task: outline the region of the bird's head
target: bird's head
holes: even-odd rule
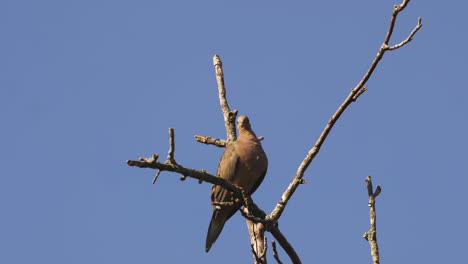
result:
[[[252,131],[251,130],[251,126],[249,120],[249,118],[247,116],[243,115],[244,116],[240,116],[237,121],[238,123],[238,127],[239,131],[244,130]]]

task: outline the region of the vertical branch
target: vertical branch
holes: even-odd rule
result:
[[[169,149],[167,158],[167,162],[170,164],[177,164],[174,158],[175,145],[174,141],[174,130],[173,128],[169,128]]]
[[[261,223],[256,223],[248,219],[246,219],[246,221],[248,229],[250,235],[252,254],[253,252],[254,262],[256,264],[266,264],[267,262],[266,257],[267,247],[266,238],[264,234],[265,232],[265,226]]]
[[[227,138],[226,145],[233,141],[237,139],[236,133],[236,129],[235,122],[238,111],[236,110],[231,111],[228,104],[226,94],[226,90],[224,82],[224,75],[222,65],[222,61],[218,55],[214,55],[213,62],[215,70],[219,96],[220,104],[222,110],[225,123]],[[250,235],[251,243],[254,259],[254,263],[259,264],[266,264],[266,250],[267,252],[266,238],[264,234],[265,230],[265,225],[259,222],[257,223],[250,220],[246,219],[248,230]],[[201,137],[195,137],[200,141],[204,138]]]
[[[374,264],[380,264],[379,256],[379,252],[377,240],[376,220],[375,199],[381,192],[381,187],[378,185],[374,193],[372,183],[371,176],[367,176],[366,181],[368,191],[369,199],[368,205],[370,209],[370,230],[362,235],[369,242],[371,250],[371,254]]]
[[[227,140],[231,142],[236,139],[236,132],[235,121],[237,114],[237,110],[231,111],[228,104],[226,97],[226,91],[224,81],[224,75],[222,67],[222,63],[220,58],[217,54],[213,58],[213,62],[215,70],[217,83],[218,87],[220,104],[222,109],[224,118],[227,136]]]
[[[174,156],[175,148],[174,130],[173,128],[169,128],[169,148],[168,152],[167,161],[166,160],[165,164],[177,165],[177,161],[176,163]],[[152,181],[153,184],[155,184],[161,172],[161,170],[158,170],[154,177]],[[158,157],[157,155],[154,155],[153,158],[154,161],[156,161]]]

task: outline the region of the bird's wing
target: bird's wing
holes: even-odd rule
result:
[[[232,182],[236,176],[237,171],[239,162],[239,157],[236,152],[235,145],[230,143],[226,148],[221,158],[219,163],[217,172],[217,176]],[[211,194],[211,198],[212,202],[223,202],[231,200],[231,193],[222,187],[217,185],[213,185]]]

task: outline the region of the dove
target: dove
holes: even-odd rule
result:
[[[260,142],[251,127],[248,116],[241,116],[237,119],[239,134],[238,138],[227,146],[220,159],[217,171],[217,176],[227,180],[239,187],[241,187],[247,195],[253,194],[263,180],[267,171],[268,164],[268,160]],[[206,239],[206,252],[208,252],[220,234],[224,226],[226,221],[236,213],[238,209],[236,206],[224,206],[213,206],[213,212]],[[211,202],[232,202],[232,193],[218,185],[213,185],[211,192]]]

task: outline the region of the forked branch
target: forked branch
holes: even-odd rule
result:
[[[302,181],[305,172],[313,160],[319,152],[328,135],[337,121],[350,104],[355,101],[368,88],[364,86],[372,74],[385,53],[387,51],[396,49],[401,47],[408,43],[416,33],[422,26],[420,17],[418,20],[418,24],[410,34],[406,40],[394,46],[390,47],[388,45],[392,35],[397,16],[406,7],[410,0],[404,0],[401,4],[394,7],[388,31],[384,40],[369,68],[357,85],[352,89],[350,93],[329,120],[321,134],[300,165],[292,181],[289,185],[276,206],[267,217],[268,220],[275,221],[279,219],[285,208],[288,202]]]

